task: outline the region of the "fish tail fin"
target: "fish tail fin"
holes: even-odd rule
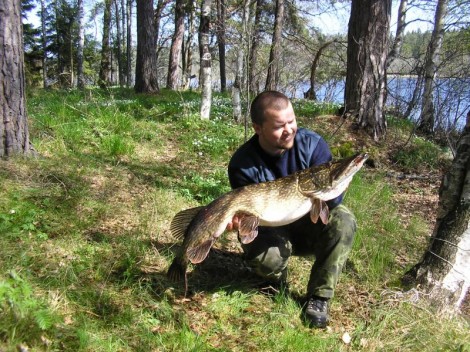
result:
[[[167,272],[167,276],[169,280],[174,281],[172,282],[184,281],[184,296],[186,297],[188,291],[187,272],[187,264],[182,260],[178,257],[176,257],[173,261],[169,268]]]
[[[169,280],[175,282],[183,280],[186,276],[186,272],[187,266],[179,257],[176,257],[173,261],[169,268],[167,272],[167,276]]]

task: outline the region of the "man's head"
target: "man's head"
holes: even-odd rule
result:
[[[262,148],[268,153],[272,155],[280,155],[286,150],[292,148],[297,130],[296,120],[292,105],[287,97],[282,93],[274,91],[266,91],[259,94],[253,101],[251,105],[251,117],[254,129],[259,138],[259,142]]]

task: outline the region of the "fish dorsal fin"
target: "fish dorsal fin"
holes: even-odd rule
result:
[[[321,220],[325,225],[328,224],[329,213],[329,209],[328,206],[325,201],[324,201],[320,199],[311,197],[312,205],[312,207],[310,213],[311,222],[316,223],[320,217]]]
[[[240,215],[239,226],[239,234],[240,240],[242,244],[247,244],[253,241],[257,237],[258,233],[259,217],[252,215],[248,215],[244,214]]]
[[[178,239],[182,239],[184,237],[187,228],[193,219],[199,212],[205,206],[199,206],[201,207],[196,207],[183,210],[177,213],[173,218],[170,226],[170,230],[173,236]]]
[[[213,238],[205,241],[199,245],[195,247],[188,248],[187,252],[186,253],[189,260],[192,264],[197,264],[205,260],[214,242]]]

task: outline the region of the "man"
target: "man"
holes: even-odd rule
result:
[[[271,281],[282,283],[287,279],[287,268],[288,258],[292,255],[315,255],[315,260],[311,270],[307,291],[307,303],[304,310],[305,321],[312,327],[325,327],[328,322],[328,300],[333,297],[338,277],[351,249],[356,228],[356,222],[352,213],[343,205],[341,196],[327,202],[330,212],[329,222],[326,226],[319,220],[315,225],[310,219],[309,214],[291,224],[278,227],[259,227],[259,234],[251,244],[242,245],[246,262],[257,274]],[[229,178],[232,188],[237,188],[245,185],[273,180],[303,169],[330,161],[332,156],[327,144],[317,133],[304,129],[297,129],[296,118],[291,102],[284,94],[274,91],[265,91],[254,99],[251,106],[251,117],[255,135],[238,149],[231,158],[228,169]],[[238,219],[235,215],[227,229],[238,229]]]

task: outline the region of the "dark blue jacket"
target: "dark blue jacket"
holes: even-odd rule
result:
[[[326,141],[316,133],[303,128],[299,128],[296,134],[293,148],[289,149],[280,156],[272,156],[265,152],[259,144],[258,137],[256,134],[236,151],[229,162],[228,171],[229,180],[232,188],[236,188],[250,184],[271,181],[315,165],[319,165],[332,160],[332,155]],[[327,202],[330,210],[342,202],[343,195]]]

